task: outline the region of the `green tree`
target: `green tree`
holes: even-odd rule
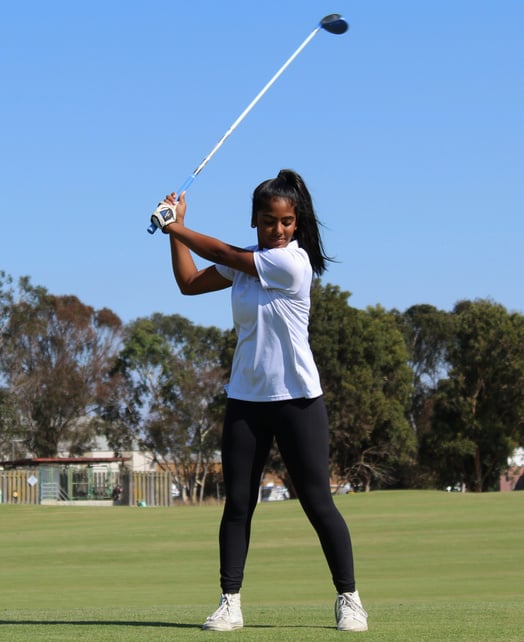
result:
[[[454,340],[448,349],[447,360],[450,365],[449,376],[440,382],[437,391],[431,432],[424,445],[427,459],[431,461],[443,485],[464,483],[467,489],[478,492],[497,489],[500,475],[507,467],[507,460],[516,447],[524,443],[524,316],[509,312],[502,306],[487,300],[458,302],[453,311],[456,323]]]
[[[0,459],[7,460],[11,460],[14,454],[17,450],[15,444],[18,444],[19,438],[22,433],[22,429],[18,415],[15,401],[6,389],[0,387]]]
[[[202,500],[207,476],[216,462],[220,431],[219,408],[224,406],[223,390],[225,374],[221,359],[225,346],[225,336],[218,328],[197,326],[179,315],[168,316],[156,314],[149,318],[138,319],[126,328],[125,346],[121,352],[115,376],[123,376],[128,386],[127,403],[111,410],[112,417],[121,417],[120,427],[126,425],[125,416],[134,418],[127,425],[129,431],[111,435],[113,442],[131,437],[150,450],[158,462],[173,473],[174,481],[193,502]]]
[[[4,376],[11,403],[16,404],[26,448],[37,456],[44,457],[56,456],[60,445],[72,454],[79,454],[89,445],[100,426],[96,410],[109,396],[111,386],[107,375],[119,345],[121,320],[107,308],[97,311],[83,304],[75,296],[56,296],[49,294],[45,288],[32,286],[28,277],[19,280],[17,296],[12,298],[5,311],[1,335],[2,352],[0,358],[0,369]]]
[[[5,376],[0,369],[0,459],[11,459],[12,451],[11,445],[13,441],[18,435],[20,429],[16,411],[16,407],[8,390],[2,387],[5,382]],[[4,272],[0,270],[0,355],[5,352],[4,341],[5,330],[8,322],[10,305],[12,304],[12,290],[11,285],[12,281],[11,277]]]
[[[417,445],[422,442],[427,434],[431,432],[431,423],[436,390],[441,379],[447,377],[448,366],[447,359],[448,349],[453,339],[455,317],[451,314],[427,304],[413,305],[403,313],[395,312],[405,341],[408,357],[408,364],[412,373],[412,392],[410,397],[408,417],[417,438]],[[432,487],[435,483],[434,472],[431,466],[420,465],[420,457],[417,461],[404,470],[406,484],[412,487]]]
[[[405,342],[408,356],[408,362],[413,374],[413,396],[411,417],[414,429],[418,428],[417,419],[424,404],[424,400],[435,390],[440,379],[448,374],[447,352],[454,335],[454,319],[452,315],[427,304],[419,304],[411,307],[401,314],[397,313]]]
[[[396,481],[396,471],[399,466],[410,460],[414,452],[415,437],[406,417],[411,386],[411,372],[407,365],[407,356],[404,341],[395,317],[379,306],[362,311],[348,306],[347,299],[351,295],[330,284],[323,288],[317,279],[312,288],[312,310],[310,328],[311,344],[319,369],[330,420],[332,439],[332,468],[337,475],[367,489],[388,486]]]
[[[3,271],[0,271],[0,386],[4,382],[5,384],[5,375],[1,367],[2,363],[1,359],[1,355],[4,354],[7,348],[6,341],[6,332],[9,321],[11,308],[14,298],[14,294],[12,286],[12,277],[11,277]]]

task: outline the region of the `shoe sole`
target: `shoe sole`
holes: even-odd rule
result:
[[[359,625],[361,626],[349,627],[337,627],[337,630],[341,631],[360,632],[364,632],[368,630],[368,626],[366,625]]]
[[[215,631],[228,631],[235,630],[243,628],[243,624],[240,624],[232,625],[228,627],[213,625],[208,625],[204,624],[202,627],[202,630]]]

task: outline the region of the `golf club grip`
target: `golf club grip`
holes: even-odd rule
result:
[[[188,189],[196,178],[196,173],[193,173],[188,177],[182,185],[177,192],[177,200],[180,194]],[[158,227],[152,222],[151,223],[147,230],[149,234],[153,234],[157,231]]]

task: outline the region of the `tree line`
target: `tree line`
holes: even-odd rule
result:
[[[331,466],[333,478],[361,489],[462,487],[475,492],[495,490],[515,448],[524,445],[524,316],[490,300],[459,301],[449,313],[428,304],[415,305],[403,312],[375,306],[362,310],[349,306],[350,293],[315,279],[311,294],[310,341],[320,372],[331,428]],[[217,465],[225,391],[235,345],[235,331],[197,325],[180,315],[153,314],[126,324],[110,309],[95,310],[74,296],[55,296],[23,276],[16,284],[6,272],[0,272],[0,458],[6,460],[21,451],[40,457],[55,457],[60,450],[81,456],[97,436],[104,435],[116,455],[135,446],[151,451],[159,465],[169,471],[189,501],[202,500],[220,481],[220,469]],[[276,449],[267,465],[292,487]]]

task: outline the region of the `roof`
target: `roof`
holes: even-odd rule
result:
[[[16,467],[48,465],[71,465],[75,464],[84,465],[121,462],[122,463],[129,460],[129,457],[54,457],[52,458],[27,458],[0,462],[0,466]]]

